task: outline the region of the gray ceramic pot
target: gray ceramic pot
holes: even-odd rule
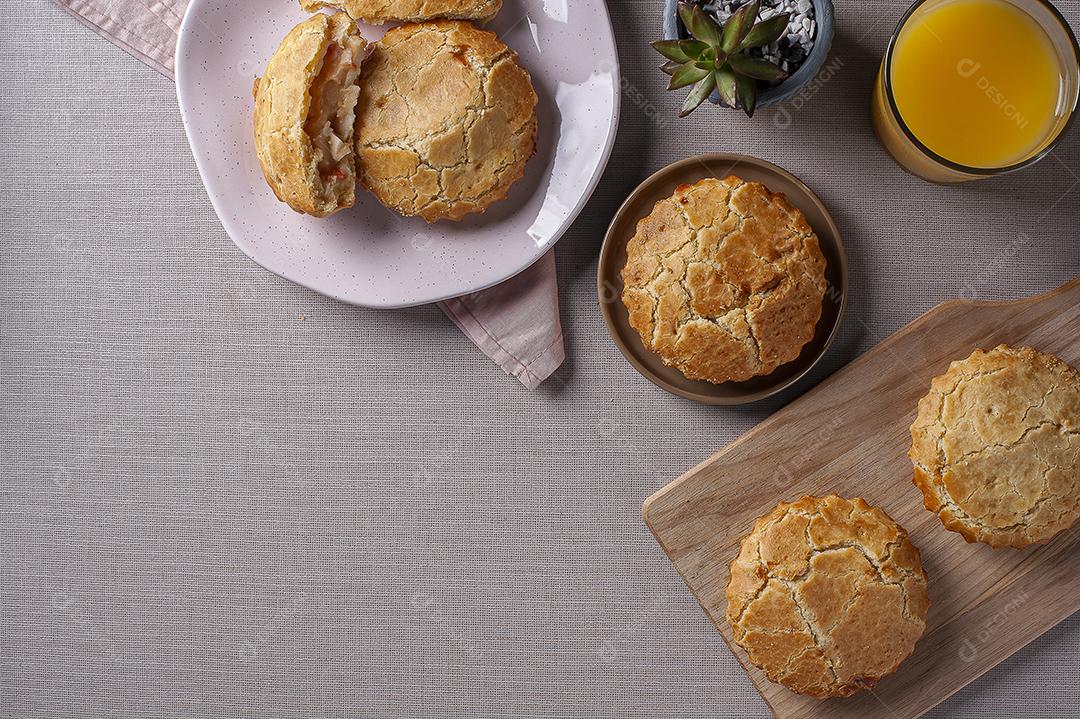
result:
[[[809,55],[796,72],[778,85],[760,91],[757,100],[757,108],[766,107],[786,100],[794,95],[821,70],[829,53],[834,33],[834,14],[831,0],[812,0],[817,28],[817,34],[814,45]],[[664,39],[684,39],[689,37],[678,18],[678,0],[665,0],[663,27]],[[722,105],[719,94],[715,92],[708,98],[713,104]]]

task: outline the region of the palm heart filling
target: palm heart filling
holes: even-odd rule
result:
[[[360,90],[358,80],[366,42],[358,35],[347,35],[343,39],[331,41],[328,45],[319,72],[309,90],[311,103],[304,130],[311,140],[316,157],[319,174],[323,182],[319,192],[324,200],[331,200],[338,196],[344,187],[355,182],[352,144],[355,109]]]

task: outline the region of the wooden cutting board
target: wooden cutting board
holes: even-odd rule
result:
[[[1080,608],[1080,525],[1045,545],[1020,551],[967,544],[958,534],[944,530],[937,516],[923,509],[921,493],[912,484],[909,427],[933,377],[944,372],[951,361],[999,344],[1030,345],[1080,367],[1080,276],[1059,289],[1037,297],[1006,303],[947,302],[928,312],[721,451],[650,497],[643,506],[644,519],[688,586],[730,646],[777,718],[827,717],[907,719],[921,715]],[[926,632],[912,656],[873,689],[850,698],[821,701],[803,697],[767,680],[735,644],[725,617],[728,568],[752,522],[783,500],[830,493],[861,497],[882,508],[909,531],[929,574],[931,603]]]

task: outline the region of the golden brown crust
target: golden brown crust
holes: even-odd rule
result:
[[[535,149],[537,99],[527,72],[517,63],[517,55],[492,34],[467,22],[445,20],[394,27],[376,44],[366,68],[357,110],[356,139],[361,183],[385,205],[405,216],[419,215],[431,223],[440,219],[460,220],[467,213],[482,212],[492,203],[505,197],[511,185],[523,175],[525,164]]]
[[[635,235],[628,241],[622,299],[628,311],[630,324],[642,336],[643,344],[690,379],[719,383],[745,380],[768,373],[797,357],[805,344],[813,338],[825,291],[825,261],[817,238],[802,214],[780,193],[770,192],[764,185],[730,176],[722,180],[707,178],[692,185],[681,185],[672,196],[657,203],[650,214],[639,221]]]
[[[332,8],[344,10],[350,17],[372,24],[383,24],[393,21],[416,22],[435,19],[455,19],[485,21],[495,16],[501,8],[502,0],[300,0],[300,4],[303,9],[312,12],[322,8]]]
[[[1047,541],[1080,518],[1080,373],[1059,359],[1028,347],[1014,348],[1002,344],[991,351],[977,350],[965,360],[953,362],[946,373],[933,379],[930,391],[920,402],[917,418],[911,427],[912,446],[908,454],[914,465],[914,482],[923,494],[926,509],[938,513],[945,527],[962,535],[968,542],[982,542],[996,548],[1006,546],[1019,548]]]
[[[894,671],[911,653],[924,630],[928,605],[927,576],[906,531],[882,511],[857,498],[849,500],[833,495],[780,504],[769,514],[759,518],[732,565],[727,593],[727,616],[736,641],[768,678],[797,692],[819,698],[847,696],[870,686]]]
[[[343,163],[342,176],[327,178],[320,175],[319,165],[324,156],[315,146],[305,127],[312,104],[311,91],[332,45],[345,42],[347,38],[364,45],[356,24],[342,13],[331,16],[316,14],[295,27],[287,34],[270,60],[263,77],[256,80],[253,92],[255,99],[254,123],[255,145],[264,176],[278,198],[297,211],[321,217],[353,205],[355,200],[355,172],[352,162]]]

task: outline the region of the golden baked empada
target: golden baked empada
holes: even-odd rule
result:
[[[641,335],[643,345],[688,378],[719,384],[766,375],[797,358],[815,334],[827,288],[826,263],[818,238],[802,213],[781,194],[758,183],[732,175],[722,179],[707,177],[691,185],[680,185],[670,197],[658,201],[650,214],[640,220],[626,247],[622,297],[631,326]]]
[[[374,46],[365,70],[356,112],[356,145],[359,182],[389,208],[404,216],[419,216],[430,222],[441,220],[459,221],[468,213],[482,213],[491,204],[506,197],[511,185],[523,176],[526,162],[535,152],[537,98],[527,71],[518,63],[518,56],[492,33],[465,21],[440,20],[394,26]]]
[[[727,618],[737,644],[745,650],[751,663],[761,669],[769,679],[799,693],[821,699],[847,696],[872,687],[882,678],[893,673],[912,652],[925,630],[929,603],[928,576],[906,530],[884,512],[860,498],[846,499],[833,494],[822,497],[806,496],[794,502],[782,502],[770,513],[758,518],[731,565],[727,590]]]
[[[344,10],[352,18],[373,24],[382,24],[392,21],[409,21],[414,22],[435,19],[453,19],[483,21],[494,17],[501,8],[502,0],[300,0],[301,7],[309,12],[324,8],[334,8]]]
[[[344,14],[317,14],[293,28],[286,36],[270,60],[263,77],[256,80],[254,90],[255,101],[254,128],[257,154],[266,179],[278,198],[296,211],[322,217],[355,204],[355,177],[353,135],[355,122],[354,114],[359,92],[358,79],[367,44],[354,21]]]

